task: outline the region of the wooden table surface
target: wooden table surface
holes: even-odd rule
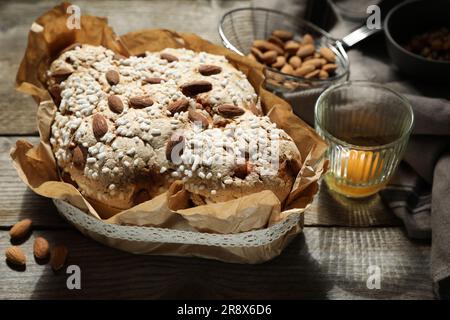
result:
[[[306,216],[304,232],[293,241],[278,258],[260,265],[238,265],[200,259],[133,255],[103,246],[85,237],[59,217],[51,201],[34,194],[20,181],[10,162],[9,151],[17,139],[26,139],[34,143],[38,140],[35,119],[36,105],[31,98],[14,91],[14,78],[26,44],[27,33],[34,19],[57,3],[56,1],[1,1],[0,7],[0,152],[0,252],[11,245],[8,230],[17,221],[24,218],[32,218],[35,228],[30,238],[22,244],[29,261],[25,270],[12,270],[3,259],[0,263],[0,299],[32,299],[53,298],[58,299],[129,298],[264,298],[393,299],[433,299],[430,271],[430,243],[412,241],[407,238],[399,220],[390,213],[377,196],[367,202],[344,203],[330,193],[324,184]],[[250,1],[181,1],[159,0],[148,2],[147,1],[75,1],[85,13],[109,17],[110,23],[118,34],[143,28],[162,27],[193,32],[216,43],[220,43],[216,27],[222,13],[234,7],[246,6]],[[54,274],[48,265],[39,265],[33,260],[32,249],[33,238],[42,234],[52,243],[64,243],[70,250],[69,263],[81,267],[81,290],[68,290],[66,286],[67,273]],[[381,271],[381,289],[368,289],[366,283],[369,276],[368,269],[370,265],[379,266]],[[175,7],[177,15],[170,13]]]

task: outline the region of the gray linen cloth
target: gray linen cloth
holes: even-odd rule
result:
[[[366,80],[381,83],[405,95],[414,108],[415,126],[404,159],[395,176],[385,190],[380,193],[383,200],[404,223],[408,236],[415,239],[432,239],[431,272],[436,294],[442,298],[450,298],[450,100],[450,83],[436,83],[429,79],[413,79],[402,76],[390,62],[386,51],[383,34],[381,33],[362,42],[348,52],[350,63],[350,80]],[[283,95],[292,105],[296,113],[307,122],[313,126],[314,104],[320,92],[309,95],[290,93]],[[306,0],[254,0],[254,6],[268,7],[301,17],[305,14]],[[350,22],[336,14],[336,23],[329,31],[335,38],[341,38],[358,27],[360,23]]]

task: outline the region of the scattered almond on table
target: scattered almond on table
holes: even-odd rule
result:
[[[60,270],[65,264],[68,254],[68,250],[66,246],[62,245],[56,245],[51,251],[51,255],[50,264],[53,270],[56,271]]]
[[[248,57],[265,65],[269,66],[289,75],[303,77],[306,79],[326,79],[333,75],[337,68],[335,53],[327,47],[316,48],[313,36],[309,34],[305,34],[300,41],[294,39],[294,34],[287,30],[274,30],[271,35],[267,40],[258,39],[254,41]]]
[[[32,221],[29,219],[24,219],[13,225],[13,226],[9,231],[10,237],[14,240],[22,238],[27,235],[30,231],[32,226]]]
[[[18,266],[22,266],[26,265],[26,257],[24,253],[20,247],[18,246],[13,246],[6,249],[5,254],[7,261],[14,265]]]

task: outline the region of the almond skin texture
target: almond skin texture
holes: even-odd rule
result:
[[[123,103],[119,96],[115,95],[110,95],[108,98],[108,105],[111,111],[112,111],[119,114],[122,113],[124,108]]]
[[[11,263],[18,266],[24,266],[26,263],[26,257],[24,253],[20,247],[16,246],[13,246],[8,248],[5,252],[6,259]]]
[[[195,123],[199,123],[200,124],[202,128],[208,128],[209,124],[209,122],[207,118],[202,114],[198,112],[193,110],[189,110],[188,116],[191,121]]]
[[[220,114],[225,117],[230,118],[234,117],[239,116],[245,113],[244,109],[241,108],[233,105],[226,104],[219,106],[218,109],[217,109]]]
[[[161,59],[166,60],[169,62],[178,61],[178,58],[176,56],[166,53],[161,53],[160,56]]]
[[[49,248],[49,244],[47,240],[45,238],[41,237],[37,237],[34,242],[33,248],[34,256],[38,259],[44,259],[48,257],[50,252]]]
[[[93,120],[92,127],[94,136],[98,139],[102,137],[103,135],[107,133],[108,129],[107,123],[105,119],[102,115],[98,114],[96,114],[93,116]]]
[[[285,41],[291,40],[293,37],[293,33],[287,30],[280,29],[278,30],[274,30],[272,33],[273,36],[277,37],[282,40]]]
[[[154,102],[150,97],[146,96],[136,96],[138,97],[134,97],[130,98],[129,103],[130,107],[138,109],[140,109],[151,106]]]
[[[181,85],[181,90],[183,94],[189,97],[192,97],[198,94],[206,92],[212,90],[212,85],[209,81],[197,80],[199,81],[195,81]]]
[[[164,81],[164,79],[156,77],[152,77],[150,78],[146,78],[143,80],[145,83],[152,84],[159,84]]]
[[[176,113],[184,112],[188,110],[189,106],[189,101],[186,99],[182,98],[171,103],[167,108],[167,109],[171,114],[172,116]]]
[[[80,169],[83,169],[85,166],[87,155],[87,149],[81,146],[76,146],[73,151],[73,155],[72,159],[74,166]]]
[[[107,81],[110,85],[117,85],[120,81],[120,77],[119,73],[114,70],[111,70],[107,71],[105,76]]]
[[[23,237],[28,234],[31,229],[32,225],[32,221],[29,219],[23,219],[15,224],[9,231],[10,237],[13,239],[18,239]]]
[[[51,251],[51,255],[50,264],[53,270],[56,271],[60,270],[65,264],[67,258],[68,252],[68,250],[66,246],[62,245],[56,245]]]
[[[213,65],[201,65],[198,70],[201,75],[208,76],[213,75],[221,73],[222,69],[221,67]]]

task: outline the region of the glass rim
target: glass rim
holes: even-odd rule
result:
[[[414,125],[414,113],[410,102],[405,97],[394,90],[387,87],[381,84],[363,80],[355,80],[351,81],[347,81],[342,83],[335,84],[324,90],[317,100],[315,105],[314,116],[315,124],[319,127],[322,134],[328,139],[347,148],[364,151],[372,151],[389,148],[405,141],[409,137]],[[349,87],[354,85],[358,86],[373,87],[386,91],[400,99],[403,104],[408,110],[410,119],[409,126],[398,138],[388,143],[375,146],[362,146],[353,144],[337,138],[326,129],[324,127],[318,117],[318,110],[324,99],[328,97],[333,90],[343,87]]]

